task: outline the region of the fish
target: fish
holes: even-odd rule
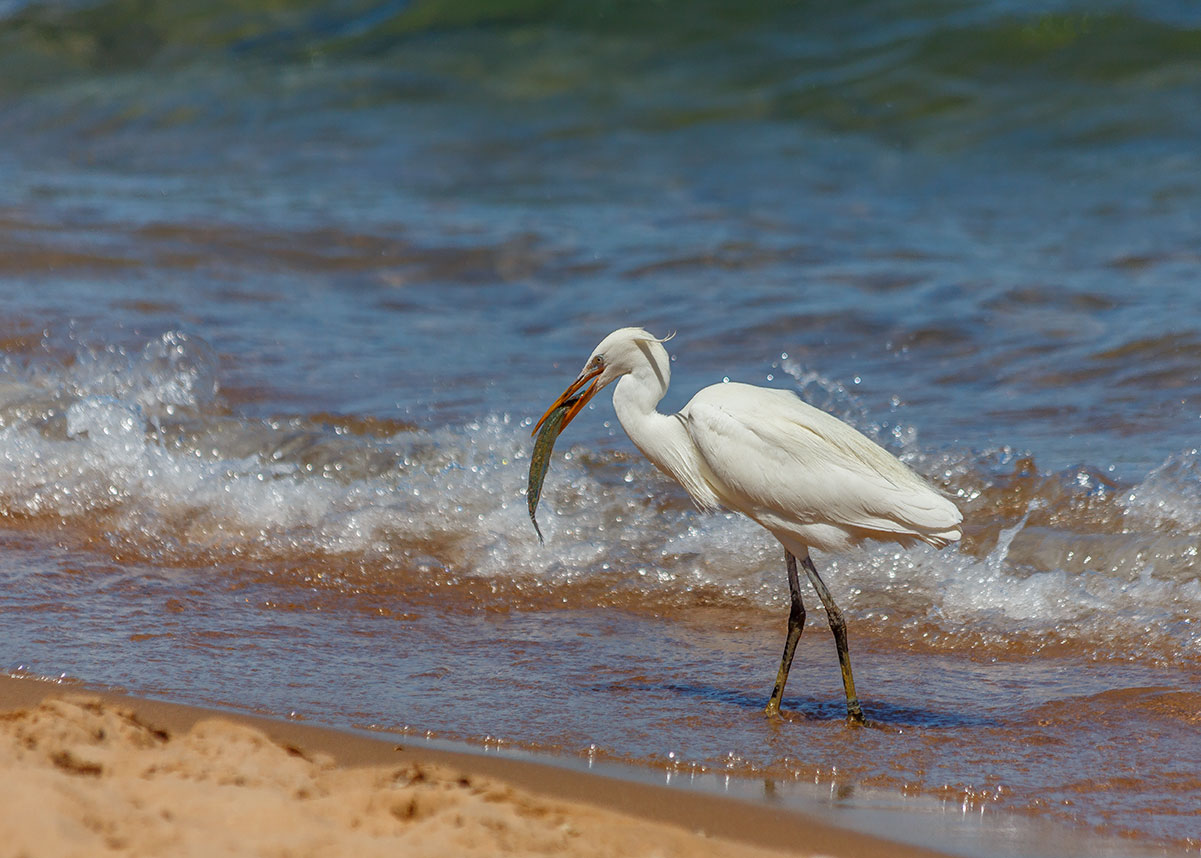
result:
[[[563,403],[548,414],[538,433],[531,456],[527,490],[527,502],[529,515],[541,544],[545,543],[536,519],[536,509],[540,499],[543,483],[548,470],[554,445],[560,433],[564,417],[575,403],[577,397]]]

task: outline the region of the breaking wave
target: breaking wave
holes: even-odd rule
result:
[[[132,351],[113,346],[82,350],[65,361],[29,355],[5,358],[0,381],[0,513],[11,527],[72,534],[91,547],[150,563],[290,569],[306,584],[353,592],[403,593],[407,598],[466,598],[469,604],[606,604],[639,609],[710,603],[772,608],[784,605],[780,549],[763,531],[736,514],[700,515],[677,488],[621,445],[598,451],[561,442],[548,478],[541,519],[548,543],[541,547],[527,518],[524,490],[531,446],[529,421],[499,413],[464,425],[427,427],[345,415],[241,416],[222,401],[215,353],[203,340],[173,330]],[[913,427],[865,425],[856,415],[853,394],[796,366],[784,366],[803,394],[871,433],[957,498],[968,519],[964,543],[944,551],[883,546],[817,561],[846,609],[866,628],[901,635],[911,646],[1083,645],[1097,654],[1192,660],[1201,655],[1201,590],[1193,532],[1201,516],[1197,450],[1175,455],[1136,484],[1124,486],[1085,466],[1049,475],[1013,451],[922,451]]]

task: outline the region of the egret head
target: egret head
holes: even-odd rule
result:
[[[622,376],[646,367],[657,376],[665,389],[669,374],[668,356],[661,344],[672,337],[657,338],[642,328],[628,327],[617,330],[605,337],[594,350],[579,375],[549,408],[534,428],[535,434],[552,411],[565,404],[571,405],[561,425],[560,432],[598,392]]]

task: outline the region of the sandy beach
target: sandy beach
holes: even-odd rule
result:
[[[802,816],[716,797],[620,781],[530,762],[412,747],[333,730],[73,688],[42,681],[4,677],[0,689],[0,759],[5,770],[0,802],[6,809],[0,824],[6,854],[18,856],[342,856],[402,855],[725,856],[816,855],[921,857],[936,854],[842,830]]]

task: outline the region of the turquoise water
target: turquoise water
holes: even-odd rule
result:
[[[1190,4],[853,3],[834,10],[823,4],[254,4],[0,3],[0,488],[5,668],[316,719],[665,766],[874,787],[1042,817],[1150,844],[1196,847],[1201,584],[1197,578],[1199,363],[1201,14]],[[812,616],[785,703],[802,720],[773,733],[759,719],[783,638],[785,585],[777,546],[749,522],[702,514],[637,456],[601,396],[560,441],[539,515],[548,543],[540,547],[524,512],[531,425],[608,331],[632,323],[675,336],[669,409],[722,378],[791,388],[876,438],[957,499],[967,518],[964,543],[944,552],[885,549],[817,560],[849,620],[861,695],[883,730],[850,740],[839,722],[839,678],[821,618]]]

